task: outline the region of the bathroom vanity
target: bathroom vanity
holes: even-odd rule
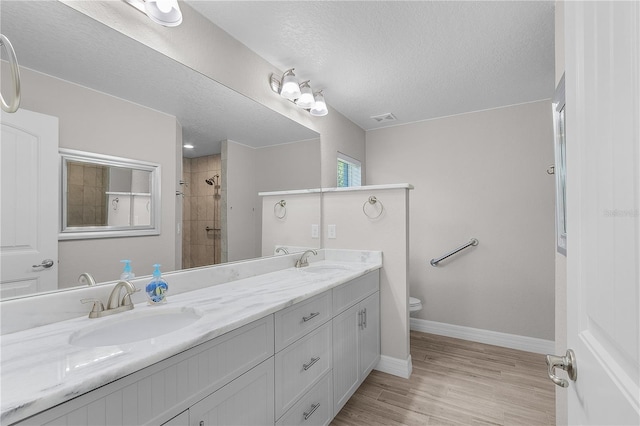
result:
[[[2,340],[2,424],[73,424],[264,425],[328,424],[375,366],[380,358],[379,269],[382,265],[380,252],[363,257],[358,261],[313,260],[307,268],[290,267],[173,295],[165,306],[153,306],[137,303],[134,310],[99,319],[77,318],[3,335]],[[134,324],[144,324],[139,330]]]

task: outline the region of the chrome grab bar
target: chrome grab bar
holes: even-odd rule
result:
[[[434,267],[438,265],[438,263],[447,258],[471,246],[476,246],[480,243],[479,242],[476,238],[472,238],[468,243],[455,249],[439,258],[435,259],[431,259],[430,264]]]

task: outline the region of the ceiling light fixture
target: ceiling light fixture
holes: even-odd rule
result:
[[[180,25],[182,22],[182,14],[179,6],[177,0],[122,0],[124,1],[146,15],[154,22],[167,27],[174,27]]]
[[[294,103],[301,108],[306,109],[311,115],[318,116],[324,116],[328,114],[328,110],[321,90],[314,93],[310,85],[308,80],[298,83],[298,80],[294,73],[294,67],[284,72],[281,79],[277,76],[271,73],[270,80],[270,85],[272,90],[284,98]]]

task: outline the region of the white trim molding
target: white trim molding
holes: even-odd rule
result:
[[[412,372],[412,364],[411,355],[405,360],[400,359],[387,356],[381,354],[380,360],[374,368],[375,370],[379,371],[400,377],[407,379],[409,378]]]
[[[536,338],[491,331],[437,322],[415,318],[410,318],[410,329],[412,330],[482,343],[542,354],[550,353],[554,353],[555,349],[555,341]]]

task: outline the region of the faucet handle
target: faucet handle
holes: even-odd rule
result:
[[[92,309],[89,314],[89,318],[94,318],[98,317],[100,313],[104,311],[104,306],[102,302],[98,299],[89,298],[85,299],[81,299],[80,301],[84,304],[92,302],[94,303]]]
[[[132,287],[136,290],[132,291],[126,291],[124,296],[123,297],[121,302],[121,306],[130,305],[132,305],[133,304],[131,300],[131,295],[135,293],[140,291],[142,289],[135,288],[135,286]]]

